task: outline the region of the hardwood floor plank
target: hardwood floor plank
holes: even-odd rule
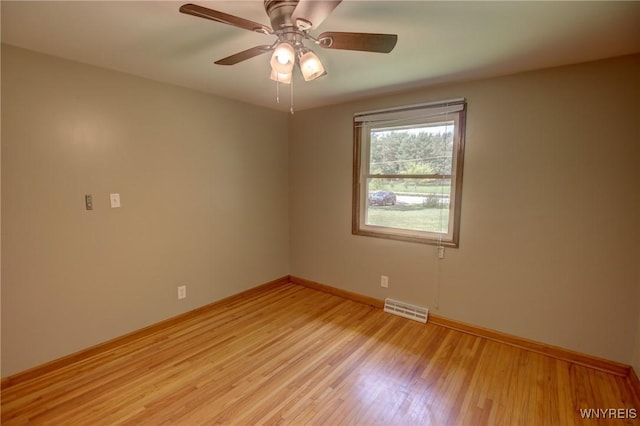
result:
[[[579,409],[640,409],[628,379],[434,324],[423,324],[384,313],[379,309],[295,284],[272,285],[199,311],[135,339],[129,339],[102,352],[95,351],[73,363],[16,381],[2,390],[2,425],[46,424],[111,425],[289,424],[372,425],[638,425],[638,419],[582,419]]]

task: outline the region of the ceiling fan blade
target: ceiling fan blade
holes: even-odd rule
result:
[[[292,22],[295,23],[297,19],[302,19],[310,23],[312,28],[317,28],[343,0],[299,0],[299,1],[292,15]]]
[[[272,30],[270,27],[245,19],[218,11],[193,4],[185,4],[180,7],[179,12],[199,17],[234,26],[256,32],[267,34],[271,34]]]
[[[227,57],[222,59],[215,62],[215,64],[222,65],[233,65],[243,61],[273,50],[273,46],[267,45],[260,45],[243,51]]]
[[[397,42],[397,35],[393,34],[356,33],[347,32],[324,32],[318,38],[321,46],[325,48],[374,52],[383,53],[388,53],[393,50]]]

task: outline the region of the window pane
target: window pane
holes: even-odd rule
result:
[[[354,163],[352,234],[391,239],[411,242],[458,247],[464,144],[464,131],[466,120],[466,104],[463,99],[373,111],[354,115]]]
[[[369,174],[451,174],[452,168],[454,121],[442,121],[438,122],[413,126],[378,129],[370,130],[370,163]]]
[[[368,178],[367,183],[367,205],[365,219],[365,225],[440,233],[447,234],[450,214],[449,210],[451,193],[451,179],[396,179]]]

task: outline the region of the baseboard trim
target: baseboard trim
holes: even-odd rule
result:
[[[640,380],[636,372],[633,367],[630,367],[629,376],[628,374],[628,379],[632,388],[635,393],[635,394],[639,404],[640,402]]]
[[[381,309],[384,307],[384,301],[374,298],[351,292],[333,287],[313,281],[295,276],[290,276],[290,282],[299,285],[327,293],[374,307]]]
[[[439,316],[434,314],[429,314],[429,321],[433,324],[467,333],[473,335],[530,351],[568,362],[624,377],[629,375],[631,369],[629,365],[624,364],[566,349],[548,344],[535,341],[490,329],[473,325]]]
[[[628,365],[546,344],[497,331],[461,322],[430,313],[428,322],[435,325],[452,329],[505,344],[541,354],[554,358],[624,377],[629,377],[634,370]],[[290,279],[292,283],[325,292],[348,299],[382,309],[385,301],[340,289],[291,275]]]
[[[241,298],[291,283],[327,293],[350,300],[368,305],[380,309],[384,308],[384,301],[379,299],[340,289],[296,276],[284,276],[179,315],[99,344],[4,378],[0,382],[0,390],[45,374],[116,347],[147,336],[181,322],[197,316],[222,304],[229,303]],[[541,354],[554,358],[613,374],[627,377],[639,400],[640,400],[640,381],[634,369],[627,365],[531,340],[435,315],[429,314],[429,324],[448,328]]]
[[[176,316],[167,319],[143,328],[71,354],[34,367],[29,369],[4,378],[0,382],[0,391],[7,388],[72,364],[82,360],[147,336],[199,315],[220,305],[229,303],[247,296],[281,286],[290,283],[290,277],[287,275],[249,289]]]

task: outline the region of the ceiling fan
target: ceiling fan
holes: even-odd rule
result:
[[[297,64],[306,82],[327,74],[319,58],[312,50],[304,45],[304,41],[308,41],[323,48],[385,53],[391,52],[397,43],[397,35],[393,34],[358,33],[352,32],[325,32],[316,37],[310,35],[310,30],[317,28],[343,0],[264,0],[264,6],[271,23],[271,27],[229,14],[194,4],[185,4],[180,7],[180,12],[267,35],[274,35],[278,38],[270,45],[259,45],[216,61],[217,65],[232,65],[271,51],[271,79],[283,83],[291,83],[294,66]]]

